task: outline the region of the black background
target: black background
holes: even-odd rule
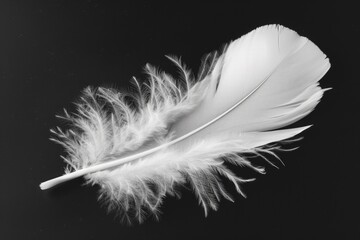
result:
[[[237,4],[224,2],[191,4],[179,1],[172,3],[154,5],[150,2],[98,1],[0,1],[0,78],[1,136],[0,152],[1,156],[0,173],[0,239],[356,239],[360,239],[359,200],[359,171],[358,152],[359,136],[358,119],[359,105],[358,94],[360,39],[360,21],[355,6],[328,3],[316,5],[290,1],[286,4],[277,4],[271,1],[266,4],[256,1],[241,1]],[[82,89],[89,85],[96,86],[113,86],[126,90],[132,75],[144,79],[143,66],[148,62],[176,75],[176,70],[164,57],[165,53],[179,55],[196,72],[203,54],[219,49],[223,44],[237,38],[259,26],[272,23],[278,23],[293,29],[312,40],[329,56],[332,67],[320,83],[325,87],[334,87],[325,96],[315,111],[296,125],[315,124],[312,128],[304,133],[299,150],[280,154],[286,165],[278,170],[268,166],[266,175],[260,176],[252,172],[245,172],[258,180],[243,186],[248,198],[237,196],[235,203],[222,201],[219,211],[213,212],[206,218],[191,191],[184,189],[181,201],[168,196],[163,206],[160,222],[149,218],[143,225],[126,226],[97,203],[97,187],[83,187],[81,179],[48,191],[42,191],[37,187],[40,182],[62,174],[64,165],[59,156],[64,151],[61,147],[49,141],[49,128],[65,124],[55,117],[64,107],[71,110]]]

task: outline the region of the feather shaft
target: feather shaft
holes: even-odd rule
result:
[[[192,131],[172,141],[159,146],[140,153],[123,158],[114,160],[82,169],[76,171],[44,182],[40,184],[40,189],[45,190],[51,188],[59,184],[66,182],[93,172],[102,171],[114,167],[127,163],[140,158],[148,155],[165,148],[177,143],[189,137],[207,127],[221,118],[233,110],[255,92],[267,79],[266,77],[253,91],[251,91],[248,95],[226,111],[217,117],[207,123]]]

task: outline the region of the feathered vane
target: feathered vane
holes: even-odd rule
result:
[[[325,90],[319,87],[318,82],[330,68],[330,64],[324,53],[308,39],[287,28],[277,25],[270,25],[261,27],[230,43],[223,52],[210,54],[204,60],[196,80],[187,68],[176,57],[167,57],[181,70],[182,76],[180,83],[171,76],[147,65],[145,69],[149,77],[147,83],[141,84],[135,79],[137,93],[130,94],[107,88],[85,89],[80,101],[77,105],[77,112],[72,114],[65,113],[63,117],[72,124],[72,129],[64,131],[59,128],[51,131],[57,136],[54,140],[65,147],[67,155],[64,159],[67,164],[66,174],[40,184],[41,189],[47,189],[61,183],[84,175],[88,184],[101,186],[99,198],[107,203],[110,210],[117,210],[125,219],[142,221],[145,215],[152,213],[156,215],[165,195],[176,195],[177,185],[190,185],[207,215],[209,209],[217,209],[218,203],[222,197],[232,201],[232,197],[224,189],[221,179],[227,179],[231,181],[238,192],[243,195],[240,187],[242,183],[254,180],[237,177],[228,167],[229,165],[246,166],[264,174],[264,168],[253,164],[248,156],[260,156],[264,157],[263,153],[275,156],[274,150],[280,149],[278,142],[291,138],[308,128],[304,127],[286,129],[282,128],[295,122],[309,114],[319,102]]]

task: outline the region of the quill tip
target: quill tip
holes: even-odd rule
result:
[[[45,187],[43,183],[42,182],[39,186],[41,190],[46,190],[47,189],[46,186]]]

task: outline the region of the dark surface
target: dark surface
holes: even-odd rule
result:
[[[235,5],[222,3],[196,5],[179,2],[174,4],[156,5],[149,3],[125,3],[121,1],[20,1],[0,1],[0,55],[1,103],[0,228],[0,239],[224,239],[360,239],[359,202],[359,164],[357,155],[359,140],[358,114],[359,68],[360,23],[355,6],[339,5],[316,5],[297,2],[284,5],[274,4],[271,0],[266,6],[254,1]],[[165,54],[180,55],[190,68],[196,70],[203,54],[218,49],[225,43],[242,35],[259,26],[271,23],[278,23],[293,29],[312,40],[329,56],[332,67],[321,82],[323,87],[333,87],[333,91],[327,92],[316,110],[298,125],[315,124],[304,135],[305,139],[298,143],[301,147],[298,151],[279,154],[287,165],[277,170],[268,166],[266,176],[248,173],[258,181],[244,185],[248,199],[237,196],[235,204],[222,200],[219,211],[212,212],[206,219],[192,192],[184,189],[182,199],[167,198],[163,207],[160,221],[149,219],[142,225],[127,226],[122,224],[97,203],[96,187],[82,187],[82,179],[74,181],[52,190],[42,191],[37,187],[40,182],[62,174],[64,165],[59,156],[64,151],[61,147],[49,141],[49,129],[58,125],[65,126],[55,115],[61,113],[63,107],[73,110],[73,103],[86,86],[114,86],[125,89],[133,75],[144,78],[142,67],[148,62],[176,74],[175,68],[164,58]]]

